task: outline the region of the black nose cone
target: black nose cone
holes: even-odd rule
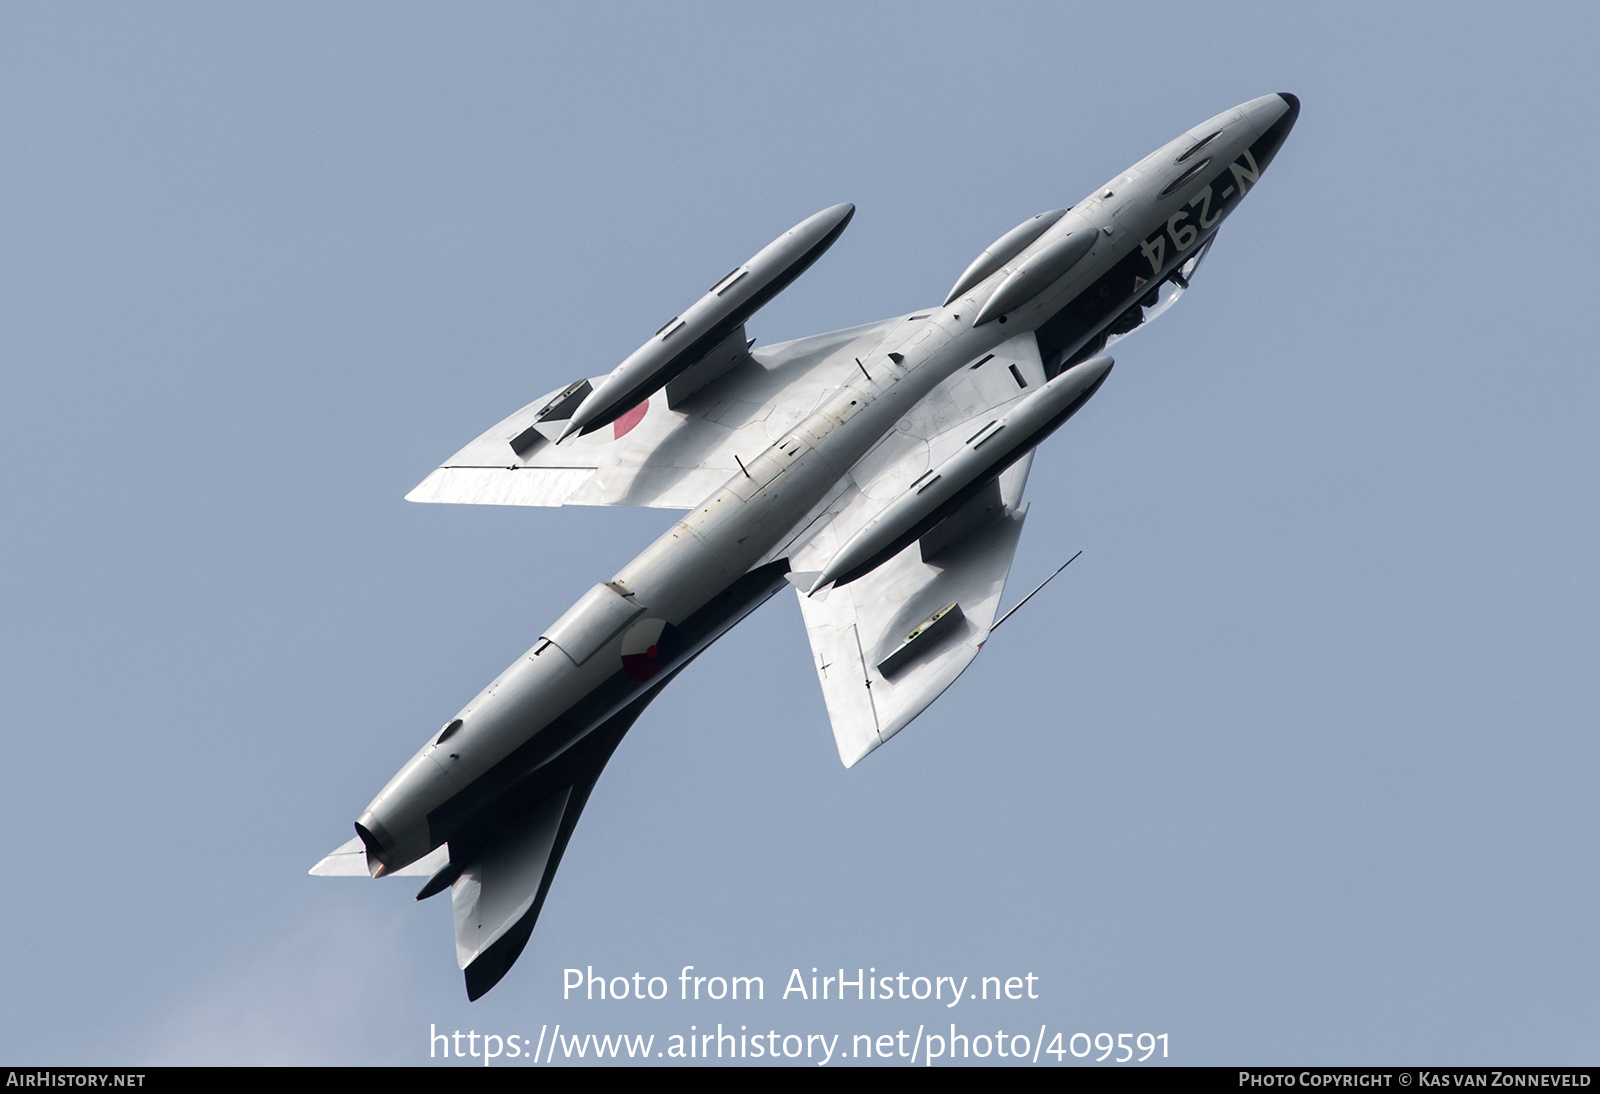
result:
[[[1251,148],[1251,152],[1261,169],[1265,169],[1270,163],[1294,126],[1300,113],[1300,100],[1291,93],[1278,93],[1288,109],[1272,123]]]

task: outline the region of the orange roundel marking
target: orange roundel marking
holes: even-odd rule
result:
[[[619,439],[632,430],[644,417],[648,409],[648,399],[630,410],[614,421],[614,439]]]

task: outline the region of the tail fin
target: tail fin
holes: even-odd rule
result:
[[[470,855],[451,886],[458,964],[463,971],[469,1000],[476,1000],[493,988],[508,972],[528,942],[565,849],[595,783],[622,738],[660,688],[651,690],[587,735],[572,751],[578,776],[569,785],[539,800],[518,818],[506,824]]]

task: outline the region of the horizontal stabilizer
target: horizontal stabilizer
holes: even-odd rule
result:
[[[313,866],[308,872],[313,876],[370,877],[366,849],[359,837],[355,837],[335,849]],[[412,864],[385,876],[431,876],[448,861],[448,848],[440,847]]]

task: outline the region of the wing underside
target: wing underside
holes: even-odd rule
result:
[[[962,509],[878,569],[825,595],[799,598],[840,759],[852,766],[909,723],[955,680],[977,654],[993,622],[1025,518],[1022,496],[1032,458],[1028,453]],[[852,468],[848,481],[779,548],[796,574],[820,570],[835,553],[925,473],[965,445],[973,433],[1046,381],[1035,338],[1027,334],[1009,340],[944,381]]]
[[[556,445],[552,440],[566,424],[566,416],[540,423],[540,413],[561,399],[561,390],[530,403],[469,443],[406,495],[410,501],[536,506],[587,505],[692,509],[758,454],[789,431],[856,370],[855,357],[866,355],[918,314],[751,350],[740,329],[722,357],[710,361],[716,378],[683,395],[670,384],[607,427]]]
[[[820,597],[797,592],[840,759],[849,768],[905,727],[954,682],[977,655],[992,626],[1027,512],[1020,500],[1032,455],[1021,460],[979,497],[924,538],[866,576]]]

